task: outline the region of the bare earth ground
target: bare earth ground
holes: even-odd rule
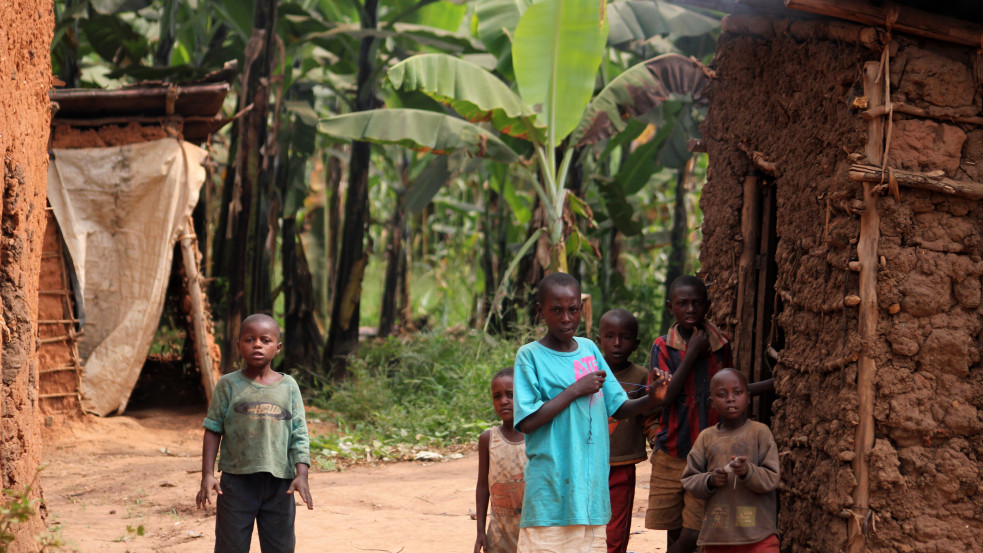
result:
[[[82,552],[162,552],[207,553],[213,549],[214,506],[204,512],[195,510],[194,497],[199,487],[202,408],[179,410],[145,410],[108,418],[88,417],[81,421],[61,423],[45,437],[42,480],[49,521],[63,524],[62,535],[68,545]],[[462,459],[433,463],[408,462],[357,467],[341,472],[313,472],[309,477],[316,510],[309,511],[301,505],[297,511],[297,551],[341,552],[378,551],[413,553],[472,552],[476,525],[468,516],[473,507],[478,455],[471,453]],[[650,464],[640,463],[630,550],[640,553],[664,553],[666,533],[643,529]],[[252,551],[260,551],[255,536]],[[142,525],[143,536],[136,535]]]

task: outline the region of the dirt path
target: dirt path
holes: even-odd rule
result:
[[[61,522],[64,541],[82,552],[164,552],[203,553],[213,551],[214,507],[203,513],[194,509],[194,497],[200,481],[200,409],[179,411],[148,410],[110,418],[92,418],[64,425],[46,437],[42,483],[50,522]],[[356,552],[367,550],[412,553],[470,552],[473,548],[475,525],[467,513],[473,507],[477,456],[471,453],[462,459],[436,463],[403,463],[357,467],[344,472],[312,473],[310,482],[316,510],[297,509],[297,551]],[[640,467],[633,531],[630,549],[639,553],[664,553],[664,533],[643,529],[644,504],[647,496],[648,462]],[[254,537],[253,551],[260,551]]]

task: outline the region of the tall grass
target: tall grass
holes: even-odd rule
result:
[[[490,400],[490,378],[496,371],[512,365],[517,348],[525,339],[501,340],[492,343],[475,334],[455,337],[438,334],[427,334],[407,339],[390,339],[362,345],[359,356],[350,363],[351,377],[341,384],[325,386],[309,401],[313,406],[324,409],[337,425],[337,430],[312,436],[312,458],[323,468],[332,469],[359,460],[391,460],[413,458],[420,450],[446,448],[474,441],[483,429],[498,423]]]

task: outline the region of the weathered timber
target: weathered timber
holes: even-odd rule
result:
[[[186,234],[180,238],[180,245],[187,292],[190,300],[191,319],[196,363],[200,372],[202,385],[206,395],[206,399],[210,402],[214,388],[221,375],[218,371],[218,367],[213,364],[210,347],[205,310],[198,263],[198,253],[196,245],[196,238],[194,234]],[[187,230],[193,229],[193,223],[189,218]]]
[[[953,195],[970,199],[983,199],[983,184],[970,181],[961,181],[945,177],[942,171],[926,173],[906,171],[897,169],[888,169],[883,171],[878,167],[861,164],[851,165],[848,175],[851,180],[860,182],[871,183],[888,182],[892,174],[897,183],[902,186],[921,189]]]
[[[880,5],[873,5],[863,0],[784,0],[787,8],[838,18],[863,24],[889,27],[900,32],[946,42],[979,47],[983,38],[983,26],[970,22],[888,2]]]
[[[842,21],[814,20],[796,20],[781,18],[731,14],[721,20],[721,27],[724,32],[735,34],[749,34],[769,38],[786,34],[797,40],[803,41],[812,40],[826,40],[858,44],[871,49],[880,49],[883,32],[875,28]]]
[[[741,212],[741,225],[742,249],[738,266],[738,280],[736,313],[738,322],[734,331],[736,351],[734,360],[736,367],[747,375],[751,375],[752,369],[754,326],[748,322],[753,321],[754,295],[757,288],[757,273],[754,263],[757,256],[760,239],[760,178],[756,173],[746,175],[743,184],[743,194]]]
[[[983,125],[983,117],[961,115],[954,111],[943,108],[924,109],[909,105],[902,102],[892,102],[889,107],[884,105],[869,109],[861,113],[862,117],[869,120],[886,115],[890,111],[926,118],[978,125]]]
[[[869,495],[870,491],[868,455],[874,444],[874,414],[876,365],[868,346],[876,340],[877,310],[877,283],[879,228],[879,217],[873,183],[866,181],[863,185],[863,197],[866,207],[860,218],[860,227],[857,251],[860,265],[858,330],[862,346],[857,363],[858,424],[855,433],[855,455],[852,465],[857,484],[853,492],[853,511],[863,518],[869,509]],[[871,100],[871,106],[876,107],[885,103],[884,88],[878,80],[881,68],[878,63],[865,63],[863,80],[865,93]],[[883,119],[870,120],[868,127],[867,157],[870,163],[881,164],[884,153],[883,144]],[[867,538],[857,518],[851,518],[848,522],[848,540],[846,546],[847,553],[860,553],[867,548]]]

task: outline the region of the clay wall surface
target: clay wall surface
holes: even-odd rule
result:
[[[864,157],[868,124],[850,104],[863,93],[863,63],[880,60],[880,52],[855,44],[816,39],[801,41],[780,34],[769,39],[725,33],[719,40],[709,112],[703,129],[710,156],[709,178],[700,203],[705,213],[701,262],[713,303],[712,318],[735,336],[743,178],[752,167],[746,150],[759,151],[777,164],[777,283],[780,311],[776,321],[785,336],[776,377],[777,396],[772,424],[782,461],[779,522],[783,552],[844,551],[857,481],[852,467],[858,412],[856,355],[861,351],[857,307],[843,307],[843,297],[858,293],[858,276],[847,264],[856,259],[860,217],[861,184],[848,179],[852,153]],[[899,200],[886,193],[875,202],[880,216],[877,333],[863,348],[876,362],[875,443],[870,455],[870,508],[868,544],[872,552],[961,552],[977,550],[983,541],[983,419],[983,370],[980,365],[981,289],[983,270],[983,204],[945,194],[901,187]],[[981,114],[980,84],[973,70],[976,50],[897,36],[898,50],[891,60],[891,100],[926,109],[942,107],[967,115]],[[983,127],[895,114],[888,158],[891,167],[915,171],[942,171],[952,179],[983,182]]]
[[[48,95],[51,79],[49,52],[54,21],[51,1],[42,0],[13,0],[0,9],[0,156],[3,178],[0,182],[0,362],[2,369],[0,400],[2,442],[0,446],[0,476],[4,490],[20,491],[31,485],[31,497],[40,498],[40,486],[37,478],[41,451],[37,390],[38,367],[37,352],[37,287],[45,220],[45,199],[50,111]],[[33,538],[43,530],[43,521],[38,517],[12,527],[16,537],[7,550],[12,552],[36,551],[39,545]]]

